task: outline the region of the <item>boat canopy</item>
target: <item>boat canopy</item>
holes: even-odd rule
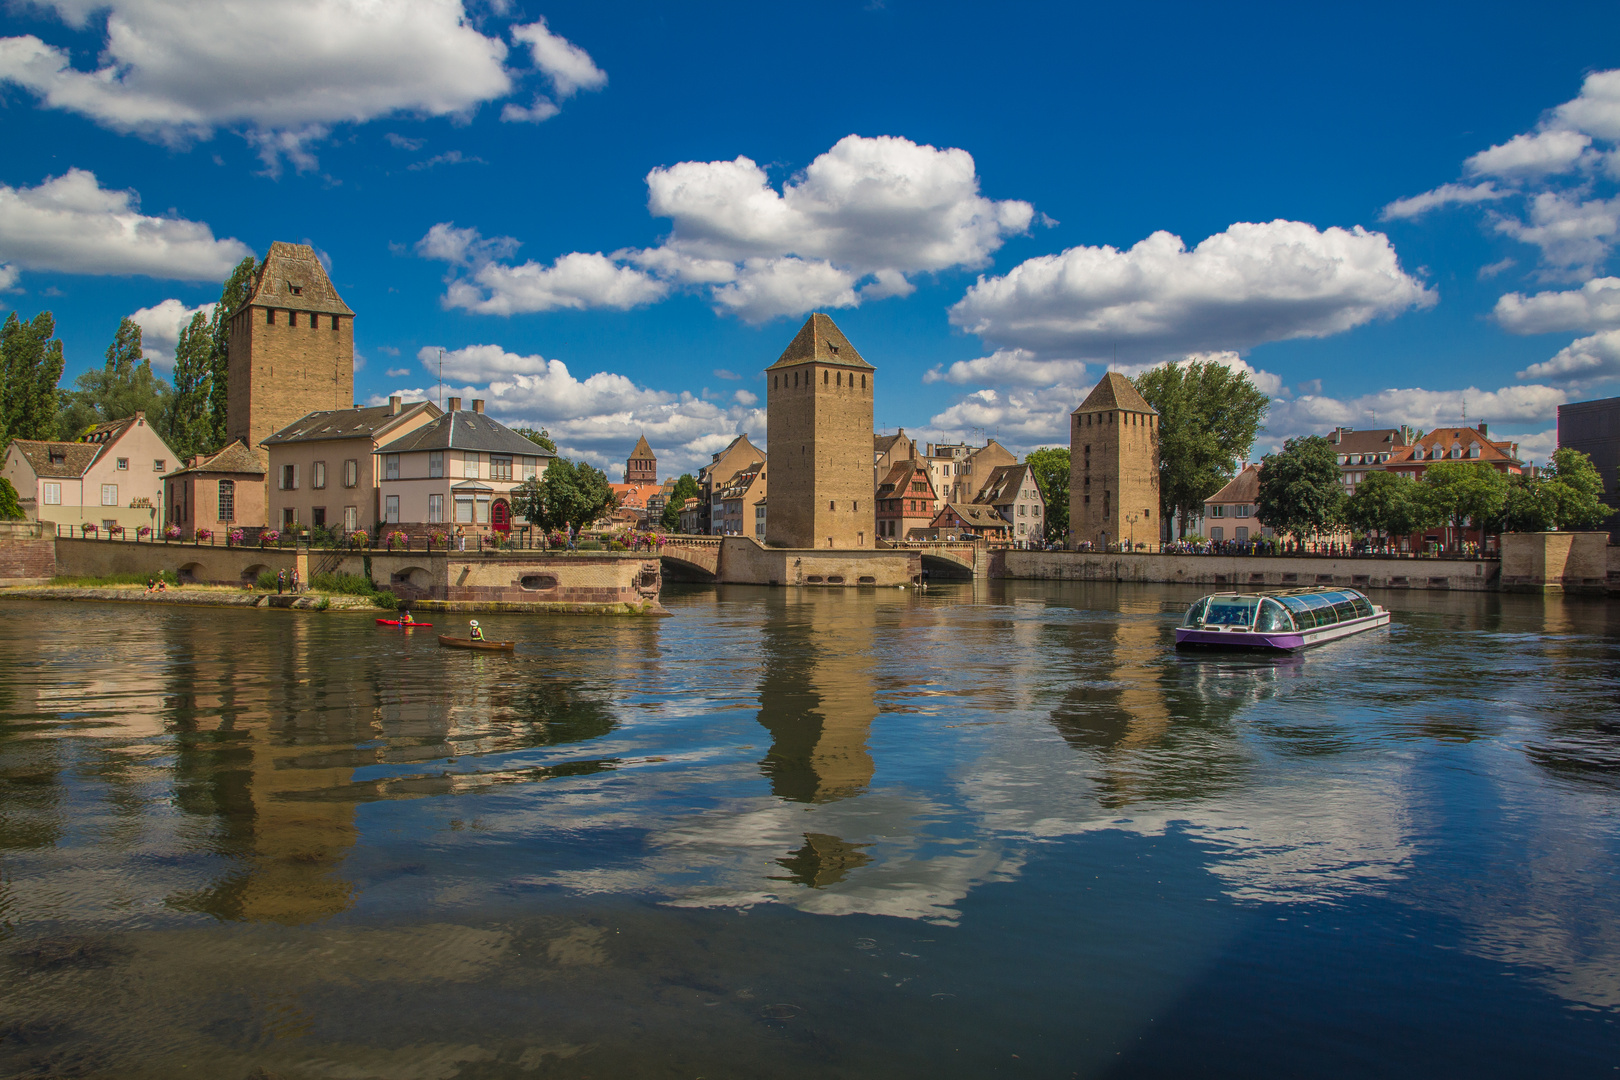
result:
[[[1247,628],[1259,632],[1305,631],[1374,615],[1374,608],[1364,595],[1354,589],[1322,589],[1273,594],[1216,594],[1202,598],[1188,609],[1183,625],[1187,627],[1214,626]]]

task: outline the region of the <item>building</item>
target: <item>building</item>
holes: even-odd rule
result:
[[[918,456],[915,441],[906,435],[902,427],[894,434],[874,435],[874,490],[887,478],[896,464],[903,461],[914,459]]]
[[[1138,540],[1152,542],[1159,534],[1158,415],[1125,376],[1109,371],[1071,416],[1070,546],[1105,550],[1111,545]]]
[[[810,316],[776,363],[767,368],[767,421],[774,454],[769,543],[792,548],[866,548],[874,546],[875,526],[872,452],[875,367],[863,359],[829,316],[818,312]]]
[[[613,526],[625,528],[643,528],[651,515],[649,503],[658,490],[645,483],[608,484],[615,497],[615,508],[611,514]]]
[[[167,475],[164,480],[165,527],[176,527],[189,537],[199,527],[215,532],[266,527],[269,520],[266,479],[267,469],[261,458],[239,438],[215,453],[194,456],[183,468]]]
[[[876,490],[876,507],[875,511],[877,535],[891,541],[899,541],[922,538],[930,529],[938,512],[935,508],[938,496],[933,487],[927,462],[914,458],[894,463]]]
[[[932,480],[940,499],[940,507],[949,502],[971,503],[995,469],[1017,464],[1017,457],[991,438],[982,448],[966,444],[929,444],[928,457]]]
[[[451,397],[446,412],[402,432],[375,451],[383,466],[379,487],[383,527],[405,524],[462,528],[464,532],[508,532],[519,519],[512,506],[512,490],[542,475],[556,454],[485,415],[483,400],[474,399],[471,410],[460,409],[461,398]]]
[[[995,512],[994,508],[983,504],[949,503],[931,521],[925,539],[961,539],[974,538],[994,541],[1007,540],[1009,530],[1007,521]]]
[[[767,493],[767,472],[764,462],[754,462],[719,485],[716,495],[717,515],[713,519],[715,535],[740,535],[751,536],[763,542],[765,538],[763,527],[764,520],[763,503]]]
[[[397,395],[384,406],[314,411],[268,436],[262,443],[268,463],[268,522],[280,530],[308,527],[372,532],[385,516],[377,495],[381,470],[377,448],[443,415],[437,406],[427,402],[404,403]],[[460,399],[451,399],[453,409]]]
[[[163,477],[179,465],[175,454],[147,422],[144,412],[137,411],[133,416],[95,426],[78,442],[13,439],[7,449],[2,473],[15,487],[27,518],[76,527],[91,525],[102,531],[120,527],[132,533],[144,526],[157,530],[164,497]]]
[[[675,485],[678,478],[670,477],[664,480],[657,490],[649,495],[646,500],[646,508],[649,525],[655,524],[661,517],[665,508],[673,494]]]
[[[657,459],[644,436],[640,436],[627,461],[624,476],[624,484],[646,486],[657,485]]]
[[[275,241],[254,277],[248,298],[229,318],[227,439],[243,439],[250,448],[259,448],[272,436],[313,412],[331,413],[353,407],[353,312],[337,294],[312,246]]]
[[[703,535],[701,523],[705,516],[702,510],[703,500],[696,497],[688,497],[679,510],[680,530],[683,535]]]
[[[766,454],[750,442],[745,431],[720,451],[712,455],[710,463],[699,470],[697,480],[700,490],[700,506],[698,516],[695,520],[698,535],[719,534],[714,523],[724,514],[719,492],[732,477],[758,463],[762,466],[766,459]]]
[[[1388,471],[1406,474],[1415,479],[1421,479],[1428,466],[1439,461],[1460,461],[1486,464],[1506,474],[1515,475],[1523,472],[1523,462],[1518,459],[1518,446],[1516,442],[1488,440],[1487,424],[1481,423],[1476,428],[1462,427],[1439,428],[1417,438],[1407,447],[1394,451],[1384,468]]]
[[[1261,525],[1255,516],[1258,499],[1260,463],[1244,464],[1237,475],[1204,503],[1204,519],[1207,524],[1207,539],[1213,542],[1237,541],[1241,542],[1273,535],[1272,530]]]
[[[1039,543],[1044,542],[1045,501],[1028,464],[1000,465],[993,470],[973,500],[975,504],[989,505],[1009,523],[1009,537],[1016,542]]]
[[[1561,405],[1558,409],[1558,447],[1577,450],[1589,457],[1603,481],[1606,501],[1611,506],[1618,505],[1614,495],[1620,491],[1620,397]],[[1599,528],[1609,531],[1611,542],[1620,541],[1620,512],[1610,516]]]
[[[1371,471],[1382,471],[1398,453],[1416,441],[1418,435],[1411,427],[1404,425],[1397,428],[1375,429],[1363,431],[1337,426],[1326,438],[1334,447],[1346,494],[1353,494],[1357,485]]]

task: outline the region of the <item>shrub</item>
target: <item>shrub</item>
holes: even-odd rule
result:
[[[598,551],[603,549],[601,543],[595,540],[580,541],[577,545],[578,550],[587,550]]]
[[[0,520],[23,520],[26,516],[22,507],[19,496],[15,488],[8,479],[0,478]]]
[[[609,542],[608,550],[615,552],[623,552],[628,551],[628,546],[622,541],[616,539]]]
[[[101,576],[58,576],[52,578],[51,583],[55,585],[81,587],[102,587],[122,585],[144,586],[149,578],[160,578],[173,587],[179,585],[176,572],[167,570],[154,575],[143,575],[130,573]]]
[[[317,603],[315,609],[319,611],[326,611],[330,609],[331,601],[329,596],[322,596]]]
[[[272,571],[267,570],[260,573],[257,578],[255,583],[257,588],[266,591],[275,589],[276,585],[276,573]]]
[[[371,599],[376,607],[386,610],[395,610],[398,606],[398,597],[390,591],[382,590],[372,594]]]

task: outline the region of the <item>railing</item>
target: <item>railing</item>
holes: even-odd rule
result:
[[[578,534],[571,545],[562,535],[544,536],[536,530],[516,529],[505,536],[476,533],[460,537],[439,533],[413,535],[403,530],[390,530],[374,535],[357,532],[346,538],[309,538],[307,534],[281,535],[269,541],[245,534],[238,540],[229,533],[203,530],[206,535],[173,536],[155,531],[144,535],[130,528],[107,529],[94,526],[55,525],[57,538],[173,546],[265,550],[294,550],[299,548],[332,553],[323,557],[322,565],[335,564],[349,554],[380,554],[413,552],[495,555],[513,551],[544,551],[554,554],[593,554],[597,551],[656,552],[670,539],[657,534],[628,535],[603,532]],[[701,537],[692,539],[719,544],[719,538]],[[580,550],[585,543],[599,546]],[[391,540],[390,533],[397,533],[401,538]]]

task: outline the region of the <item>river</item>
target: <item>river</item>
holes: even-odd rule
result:
[[[433,630],[385,631],[365,615],[8,601],[0,627],[0,1076],[295,1078],[1433,1076],[1611,1075],[1620,1064],[1620,606],[1593,599],[1385,592],[1392,626],[1285,659],[1178,656],[1166,602],[1196,598],[1188,589],[1085,583],[962,584],[912,591],[670,587],[667,619],[488,616],[488,637],[521,642],[513,656],[438,649]]]

